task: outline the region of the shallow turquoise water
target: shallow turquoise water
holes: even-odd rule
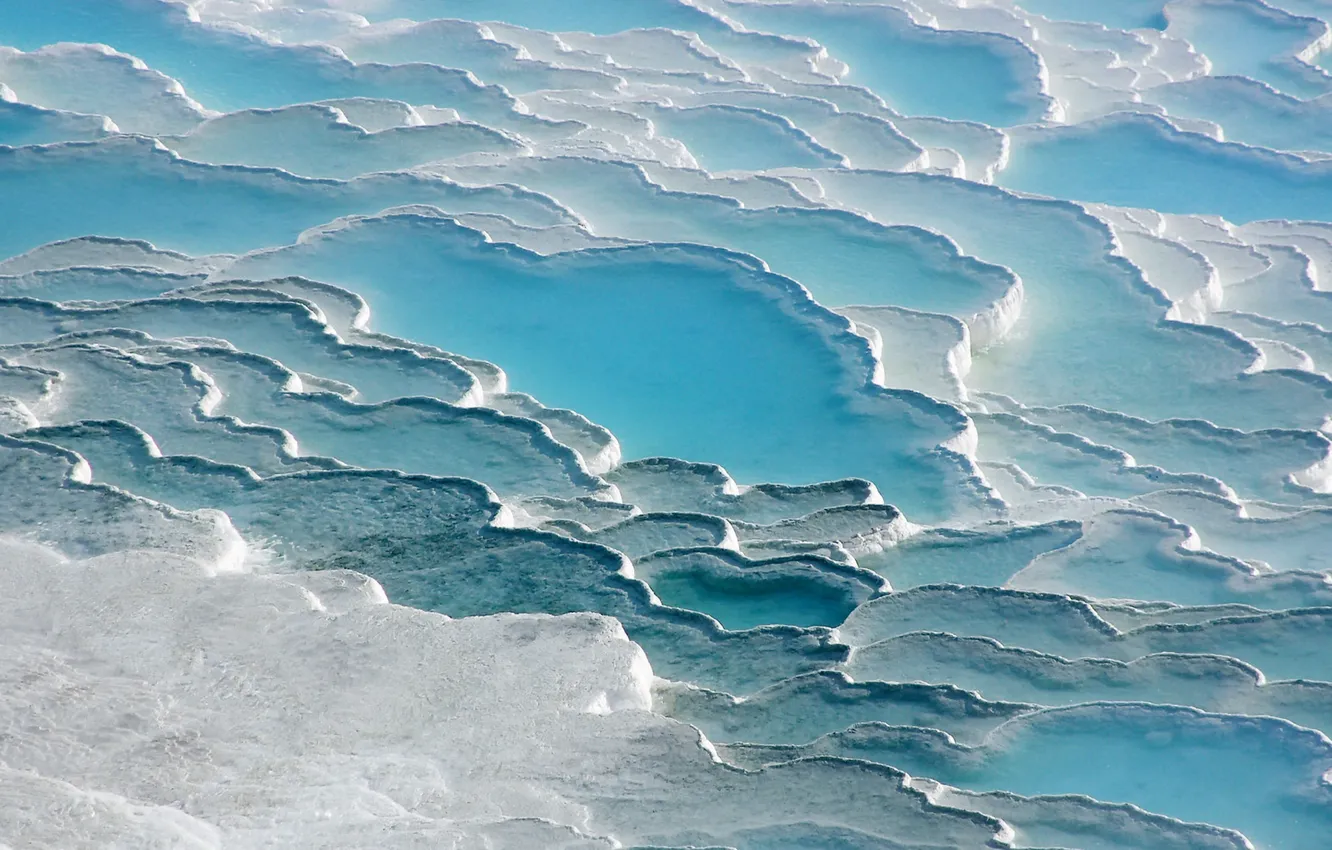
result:
[[[667,249],[624,249],[586,257],[542,260],[509,248],[478,246],[476,235],[430,220],[399,219],[367,224],[342,238],[260,260],[250,269],[268,275],[296,273],[330,279],[366,293],[375,305],[376,328],[506,364],[515,386],[580,410],[619,434],[627,456],[712,457],[742,480],[807,483],[847,476],[867,477],[894,493],[894,499],[927,516],[948,511],[960,466],[927,453],[965,425],[956,411],[925,399],[887,395],[868,386],[867,348],[787,283],[698,253]],[[378,259],[389,251],[397,257],[392,278],[383,277]],[[449,275],[440,279],[435,270],[441,256],[451,256]]]
[[[1002,185],[1023,191],[1127,206],[1146,207],[1174,213],[1213,213],[1239,223],[1276,218],[1322,220],[1332,214],[1327,186],[1332,185],[1332,175],[1325,165],[1219,145],[1204,138],[1171,132],[1159,121],[1123,119],[1103,127],[1077,133],[1056,131],[1019,144],[1011,165],[1000,178]],[[1129,171],[1143,178],[1128,183],[1119,176]],[[1040,167],[1026,166],[1039,159]]]

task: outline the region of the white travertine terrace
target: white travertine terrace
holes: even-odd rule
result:
[[[11,0],[0,13],[0,598],[0,848],[432,847],[459,850],[960,850],[985,846],[1074,850],[1326,850],[1332,819],[1332,1],[1314,0]]]

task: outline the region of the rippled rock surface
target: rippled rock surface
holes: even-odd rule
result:
[[[0,6],[0,756],[0,846],[16,847],[878,850],[1326,850],[1332,825],[1332,4],[1316,0],[13,0]]]

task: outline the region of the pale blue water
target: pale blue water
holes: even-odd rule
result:
[[[919,310],[968,316],[1003,298],[1015,284],[1013,274],[1005,268],[959,255],[956,246],[946,237],[914,227],[886,227],[840,210],[773,207],[740,210],[716,197],[663,192],[623,166],[582,160],[561,159],[536,163],[519,161],[501,168],[460,167],[449,171],[464,182],[480,179],[517,181],[528,187],[569,200],[598,232],[634,239],[711,244],[758,256],[773,270],[803,284],[820,303],[835,306],[892,303]],[[836,265],[823,258],[836,255]]]
[[[1161,0],[1127,0],[1112,4],[1101,3],[1096,0],[1026,0],[1020,7],[1031,12],[1057,20],[1079,21],[1102,24],[1108,27],[1127,30],[1143,28],[1166,29],[1166,20],[1162,12],[1164,4]]]
[[[107,145],[80,147],[0,150],[0,171],[4,171],[8,197],[23,205],[24,215],[12,221],[0,240],[4,250],[12,255],[50,241],[105,231],[149,240],[161,247],[199,253],[247,251],[262,246],[268,239],[293,240],[302,230],[341,215],[372,212],[402,203],[428,203],[461,211],[503,213],[524,223],[551,224],[564,217],[540,198],[487,189],[469,191],[435,179],[401,175],[363,178],[350,182],[304,180],[270,171],[222,170],[174,160],[164,151],[151,150],[146,143]]]
[[[718,619],[726,628],[739,629],[779,623],[834,626],[845,615],[847,604],[842,598],[805,587],[801,583],[772,581],[755,588],[738,581],[733,583],[712,579],[682,575],[653,573],[651,579],[653,588],[666,604],[703,611]]]
[[[928,453],[965,425],[952,409],[912,395],[891,395],[867,386],[866,348],[785,281],[720,264],[707,253],[669,249],[627,249],[542,260],[507,247],[477,247],[477,235],[438,221],[401,218],[368,223],[340,237],[257,262],[250,272],[272,277],[295,273],[328,279],[365,292],[375,304],[378,329],[504,363],[516,386],[586,413],[620,435],[628,456],[712,457],[742,479],[801,484],[855,475],[875,481],[918,514],[946,514],[965,470],[958,461]],[[390,253],[397,258],[392,281],[379,275],[379,258]],[[433,269],[442,255],[452,256],[450,276],[440,280]],[[429,293],[428,314],[412,292]],[[792,321],[792,314],[809,315],[815,324]],[[683,413],[689,424],[681,429],[671,418]],[[745,424],[769,423],[757,432]]]
[[[895,757],[900,753],[913,772],[932,773],[958,785],[975,789],[1004,788],[1030,795],[1070,793],[1072,789],[1091,789],[1096,798],[1130,803],[1192,821],[1227,825],[1243,830],[1267,846],[1310,848],[1321,846],[1315,833],[1326,828],[1327,803],[1325,790],[1300,800],[1283,792],[1294,776],[1326,767],[1326,745],[1316,736],[1278,722],[1203,716],[1182,710],[1154,710],[1137,705],[1113,707],[1091,705],[1014,721],[1000,733],[1004,744],[974,752],[910,752],[895,746],[884,748]],[[843,754],[864,758],[879,749],[868,741],[852,741],[838,748]],[[1310,830],[1303,839],[1292,836],[1292,822]],[[1187,786],[1176,781],[1179,775],[1193,778]]]
[[[1203,137],[1173,132],[1160,120],[1124,116],[1101,127],[1034,135],[1016,145],[1011,166],[1003,172],[999,182],[1007,187],[1033,193],[1128,206],[1147,207],[1171,213],[1213,213],[1239,223],[1272,218],[1323,220],[1332,215],[1332,172],[1325,163],[1306,163],[1294,158],[1218,144]],[[1129,170],[1142,178],[1128,183],[1119,176]]]
[[[1240,3],[1214,2],[1199,5],[1172,20],[1166,32],[1186,39],[1211,60],[1213,74],[1242,76],[1261,81],[1283,92],[1305,99],[1312,98],[1332,91],[1332,79],[1315,71],[1301,70],[1293,60],[1296,53],[1305,49],[1320,33],[1319,20],[1259,6]]]
[[[28,51],[57,42],[108,43],[187,85],[193,97],[209,108],[226,111],[358,96],[389,98],[456,108],[470,116],[503,120],[508,110],[507,97],[497,89],[487,89],[465,78],[463,71],[426,65],[358,67],[325,48],[281,49],[258,37],[223,29],[187,25],[179,8],[156,2],[117,2],[106,4],[88,0],[19,0],[18,13],[8,19],[3,35],[7,43]]]
[[[893,107],[909,114],[936,115],[953,119],[978,121],[1003,126],[1039,119],[1043,111],[1032,57],[1017,43],[986,36],[941,31],[914,26],[905,14],[893,8],[855,5],[834,6],[818,13],[800,5],[727,3],[724,11],[753,29],[813,37],[852,67],[846,81],[875,90]]]
[[[1281,150],[1325,152],[1332,148],[1332,127],[1327,120],[1330,104],[1326,99],[1303,100],[1272,90],[1264,85],[1242,77],[1204,78],[1163,86],[1153,90],[1152,99],[1166,108],[1171,115],[1214,121],[1224,126],[1227,140]]]
[[[665,133],[684,142],[702,167],[711,171],[726,171],[745,168],[772,169],[787,167],[817,168],[840,165],[842,158],[816,144],[802,134],[789,130],[780,117],[758,110],[703,106],[684,109],[661,109],[652,111],[655,122]]]
[[[985,586],[1001,586],[1037,555],[1073,543],[1080,534],[1075,524],[1052,524],[1015,530],[928,534],[903,544],[857,558],[858,563],[886,577],[895,589],[903,590],[918,586],[944,582]]]
[[[23,105],[0,102],[0,144],[13,146],[24,145],[37,145],[72,140],[93,140],[107,135],[102,120],[94,116],[86,116],[62,114]]]

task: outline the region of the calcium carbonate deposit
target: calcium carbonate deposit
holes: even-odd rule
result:
[[[1328,850],[1332,833],[1332,0],[0,0],[0,848],[439,848],[443,850]]]

